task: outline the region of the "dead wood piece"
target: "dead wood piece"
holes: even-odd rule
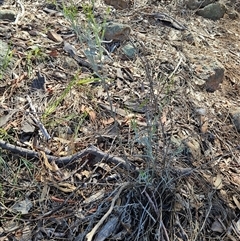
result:
[[[173,28],[183,31],[181,30],[186,30],[187,28],[175,19],[167,14],[165,13],[154,13],[150,14],[143,14],[146,16],[154,17],[155,19],[160,21],[165,22],[171,23],[172,27],[175,27]]]
[[[112,200],[111,205],[109,209],[105,214],[95,226],[90,232],[86,235],[87,241],[92,241],[93,237],[94,236],[96,232],[99,228],[101,226],[111,213],[114,207],[115,203],[119,197],[122,191],[126,188],[132,184],[128,182],[125,183],[121,184],[121,186],[116,195]]]
[[[39,119],[36,113],[37,113],[36,110],[36,109],[32,103],[30,96],[26,95],[28,96],[26,97],[30,107],[33,113],[29,113],[30,117],[32,118],[35,123],[39,128],[42,132],[46,139],[49,140],[51,139],[51,137],[44,126]]]
[[[92,145],[89,146],[89,147],[84,150],[77,153],[76,154],[63,157],[59,157],[51,155],[45,155],[48,159],[48,161],[55,161],[56,164],[60,164],[64,165],[68,164],[73,161],[83,157],[89,154],[91,154],[97,157],[97,158],[104,159],[105,161],[113,163],[127,169],[132,168],[128,162],[123,159],[122,158],[113,156],[114,155],[107,154],[103,152],[96,147]],[[8,143],[2,140],[0,140],[0,147],[2,148],[18,154],[25,157],[31,157],[38,158],[40,157],[40,153],[24,148],[14,145]]]

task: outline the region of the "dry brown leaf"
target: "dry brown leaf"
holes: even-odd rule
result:
[[[239,234],[240,234],[240,218],[236,223],[235,225]]]
[[[96,115],[95,111],[94,111],[90,108],[83,105],[82,104],[81,109],[82,112],[86,112],[89,116],[91,121],[95,121],[96,119]]]
[[[202,124],[201,129],[201,133],[205,134],[208,130],[208,121],[206,121]]]
[[[216,189],[219,190],[223,187],[221,175],[219,174],[216,175],[218,176],[213,179],[214,180],[213,184]]]
[[[63,42],[63,40],[61,36],[55,32],[50,30],[47,32],[47,34],[48,38],[55,42]]]
[[[239,210],[240,210],[240,203],[236,195],[234,195],[233,198],[234,203],[235,203]]]
[[[76,190],[76,187],[73,185],[69,183],[65,183],[61,182],[63,183],[58,183],[54,185],[56,188],[66,193],[68,193],[72,192]]]
[[[45,153],[43,151],[39,152],[41,153],[41,156],[44,162],[45,167],[51,171],[54,171],[54,167],[50,164],[47,158]]]
[[[109,165],[108,165],[105,163],[98,163],[93,166],[95,166],[100,167],[104,170],[108,172],[110,172],[112,170]]]
[[[188,148],[189,148],[192,155],[195,160],[199,159],[201,156],[201,148],[199,143],[196,139],[192,138],[190,138],[185,142]]]
[[[81,182],[83,177],[82,174],[76,173],[75,173],[74,176],[76,176]]]
[[[61,174],[61,172],[59,168],[55,162],[54,161],[50,164],[47,158],[45,153],[43,152],[41,152],[42,157],[44,161],[44,164],[46,168],[53,172],[59,172],[57,173]]]
[[[114,121],[114,118],[110,117],[112,118],[106,119],[108,120],[103,120],[101,121],[103,125],[106,125],[104,126],[114,123],[115,119]]]
[[[232,173],[232,177],[233,183],[234,184],[238,186],[240,186],[240,175],[238,174],[236,174]]]
[[[54,58],[58,57],[59,53],[58,51],[54,49],[55,50],[53,50],[48,53],[49,55],[50,56]]]
[[[81,172],[81,176],[86,176],[84,177],[89,178],[90,177],[92,173],[86,170],[85,170]]]
[[[163,112],[161,118],[161,123],[164,125],[167,121],[167,116],[166,112]]]
[[[99,199],[101,199],[104,195],[105,191],[103,189],[99,191],[91,196],[87,198],[82,202],[85,204],[87,204],[91,202],[96,201]]]

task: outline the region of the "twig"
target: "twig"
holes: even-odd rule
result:
[[[164,236],[165,234],[166,241],[170,241],[170,239],[169,239],[167,231],[163,222],[164,221],[161,221],[161,225],[164,232]]]
[[[172,27],[175,27],[173,28],[183,31],[181,30],[186,30],[187,28],[178,21],[172,17],[165,13],[154,13],[150,14],[144,14],[145,16],[149,16],[153,17],[158,20],[165,22],[171,23]]]
[[[176,72],[180,65],[182,61],[182,59],[181,57],[177,65],[173,71],[168,77],[169,80]]]
[[[156,214],[157,215],[158,215],[158,211],[156,206],[153,202],[153,201],[150,197],[146,191],[146,190],[145,188],[144,192],[152,206]]]
[[[21,11],[22,12],[18,13],[16,18],[14,22],[14,24],[17,24],[19,20],[19,18],[23,16],[25,12],[25,10],[24,6],[21,1],[22,0],[17,0],[16,3],[20,5]]]
[[[105,161],[107,162],[111,162],[115,164],[118,164],[124,168],[128,170],[133,167],[128,163],[128,162],[123,159],[122,158],[113,156],[114,155],[107,154],[103,152],[96,147],[92,145],[89,146],[89,147],[82,151],[76,153],[76,154],[63,157],[59,157],[51,155],[45,155],[48,159],[48,161],[55,161],[56,164],[63,164],[65,165],[73,161],[83,157],[89,154],[91,154],[97,157],[98,158],[107,160]],[[39,158],[40,156],[39,152],[34,151],[24,148],[10,144],[2,140],[0,140],[0,147],[2,148],[18,154],[25,157],[30,157]]]
[[[31,118],[32,118],[35,123],[39,128],[42,132],[46,139],[49,140],[51,139],[51,137],[46,129],[39,119],[37,115],[36,109],[35,108],[32,103],[31,99],[27,94],[27,97],[26,97],[30,107],[33,113],[34,114],[30,113],[29,114]]]
[[[175,219],[176,224],[176,226],[177,224],[180,229],[182,233],[182,236],[184,236],[184,240],[189,240],[188,236],[184,230],[180,222],[179,217],[180,216],[176,215],[176,221]]]
[[[108,217],[111,213],[114,207],[115,203],[119,197],[121,193],[126,187],[130,185],[130,183],[128,182],[121,184],[121,187],[114,198],[112,200],[111,205],[109,209],[105,214],[90,232],[86,235],[87,241],[91,241],[96,232],[103,223]]]
[[[210,205],[209,203],[209,208],[207,212],[203,223],[194,240],[194,241],[198,240],[198,237],[199,235],[202,231],[205,226],[206,222],[209,217],[210,213],[212,209],[212,199],[213,193],[209,193],[208,196],[209,201]]]

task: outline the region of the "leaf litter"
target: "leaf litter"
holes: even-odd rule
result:
[[[197,240],[238,240],[240,236],[239,222],[240,218],[239,167],[239,134],[235,128],[230,113],[239,103],[238,37],[239,29],[237,22],[226,18],[216,22],[200,18],[194,15],[184,15],[173,4],[138,1],[122,1],[117,4],[118,9],[106,14],[107,5],[98,4],[94,11],[95,20],[102,24],[105,20],[129,24],[131,31],[128,37],[131,44],[140,50],[134,60],[123,58],[120,50],[123,42],[111,43],[103,42],[96,46],[91,46],[86,42],[81,42],[77,26],[71,25],[64,15],[63,9],[71,11],[72,5],[49,5],[43,1],[24,3],[25,15],[17,20],[17,24],[11,26],[11,33],[7,37],[17,59],[13,69],[4,76],[5,84],[1,85],[1,156],[0,160],[1,196],[0,233],[4,240]],[[219,90],[209,93],[198,86],[189,62],[191,54],[201,54],[216,56],[226,69],[225,78]],[[103,64],[87,58],[87,54],[102,50],[111,59]],[[89,20],[84,13],[84,0],[76,3],[80,26],[86,26]],[[160,21],[147,15],[154,12],[162,13]],[[174,26],[174,31],[163,23],[163,15]],[[191,44],[185,40],[187,31],[192,36]],[[115,7],[114,1],[104,1]],[[90,32],[88,37],[94,39],[94,33]],[[22,128],[29,122],[31,127]],[[187,30],[179,31],[184,26]],[[28,120],[33,117],[33,123]]]

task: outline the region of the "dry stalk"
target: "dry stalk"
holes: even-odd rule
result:
[[[109,209],[106,213],[89,233],[86,235],[87,241],[92,241],[93,237],[94,236],[96,232],[99,228],[101,226],[111,213],[114,207],[115,203],[119,197],[121,193],[124,189],[130,185],[132,184],[128,182],[125,183],[121,184],[121,186],[116,195],[112,200],[111,205]]]
[[[120,166],[128,170],[132,168],[133,168],[133,166],[122,158],[113,156],[114,155],[107,154],[103,152],[96,147],[92,145],[89,146],[89,147],[82,151],[76,153],[76,154],[63,157],[59,157],[51,155],[46,155],[48,161],[55,161],[56,164],[65,165],[70,163],[75,160],[82,158],[87,155],[91,154],[98,158],[106,160],[106,162],[111,162]],[[39,158],[40,156],[39,152],[30,150],[26,148],[18,147],[20,146],[13,145],[2,140],[0,140],[0,147],[2,148],[18,154],[24,157],[28,157]]]

